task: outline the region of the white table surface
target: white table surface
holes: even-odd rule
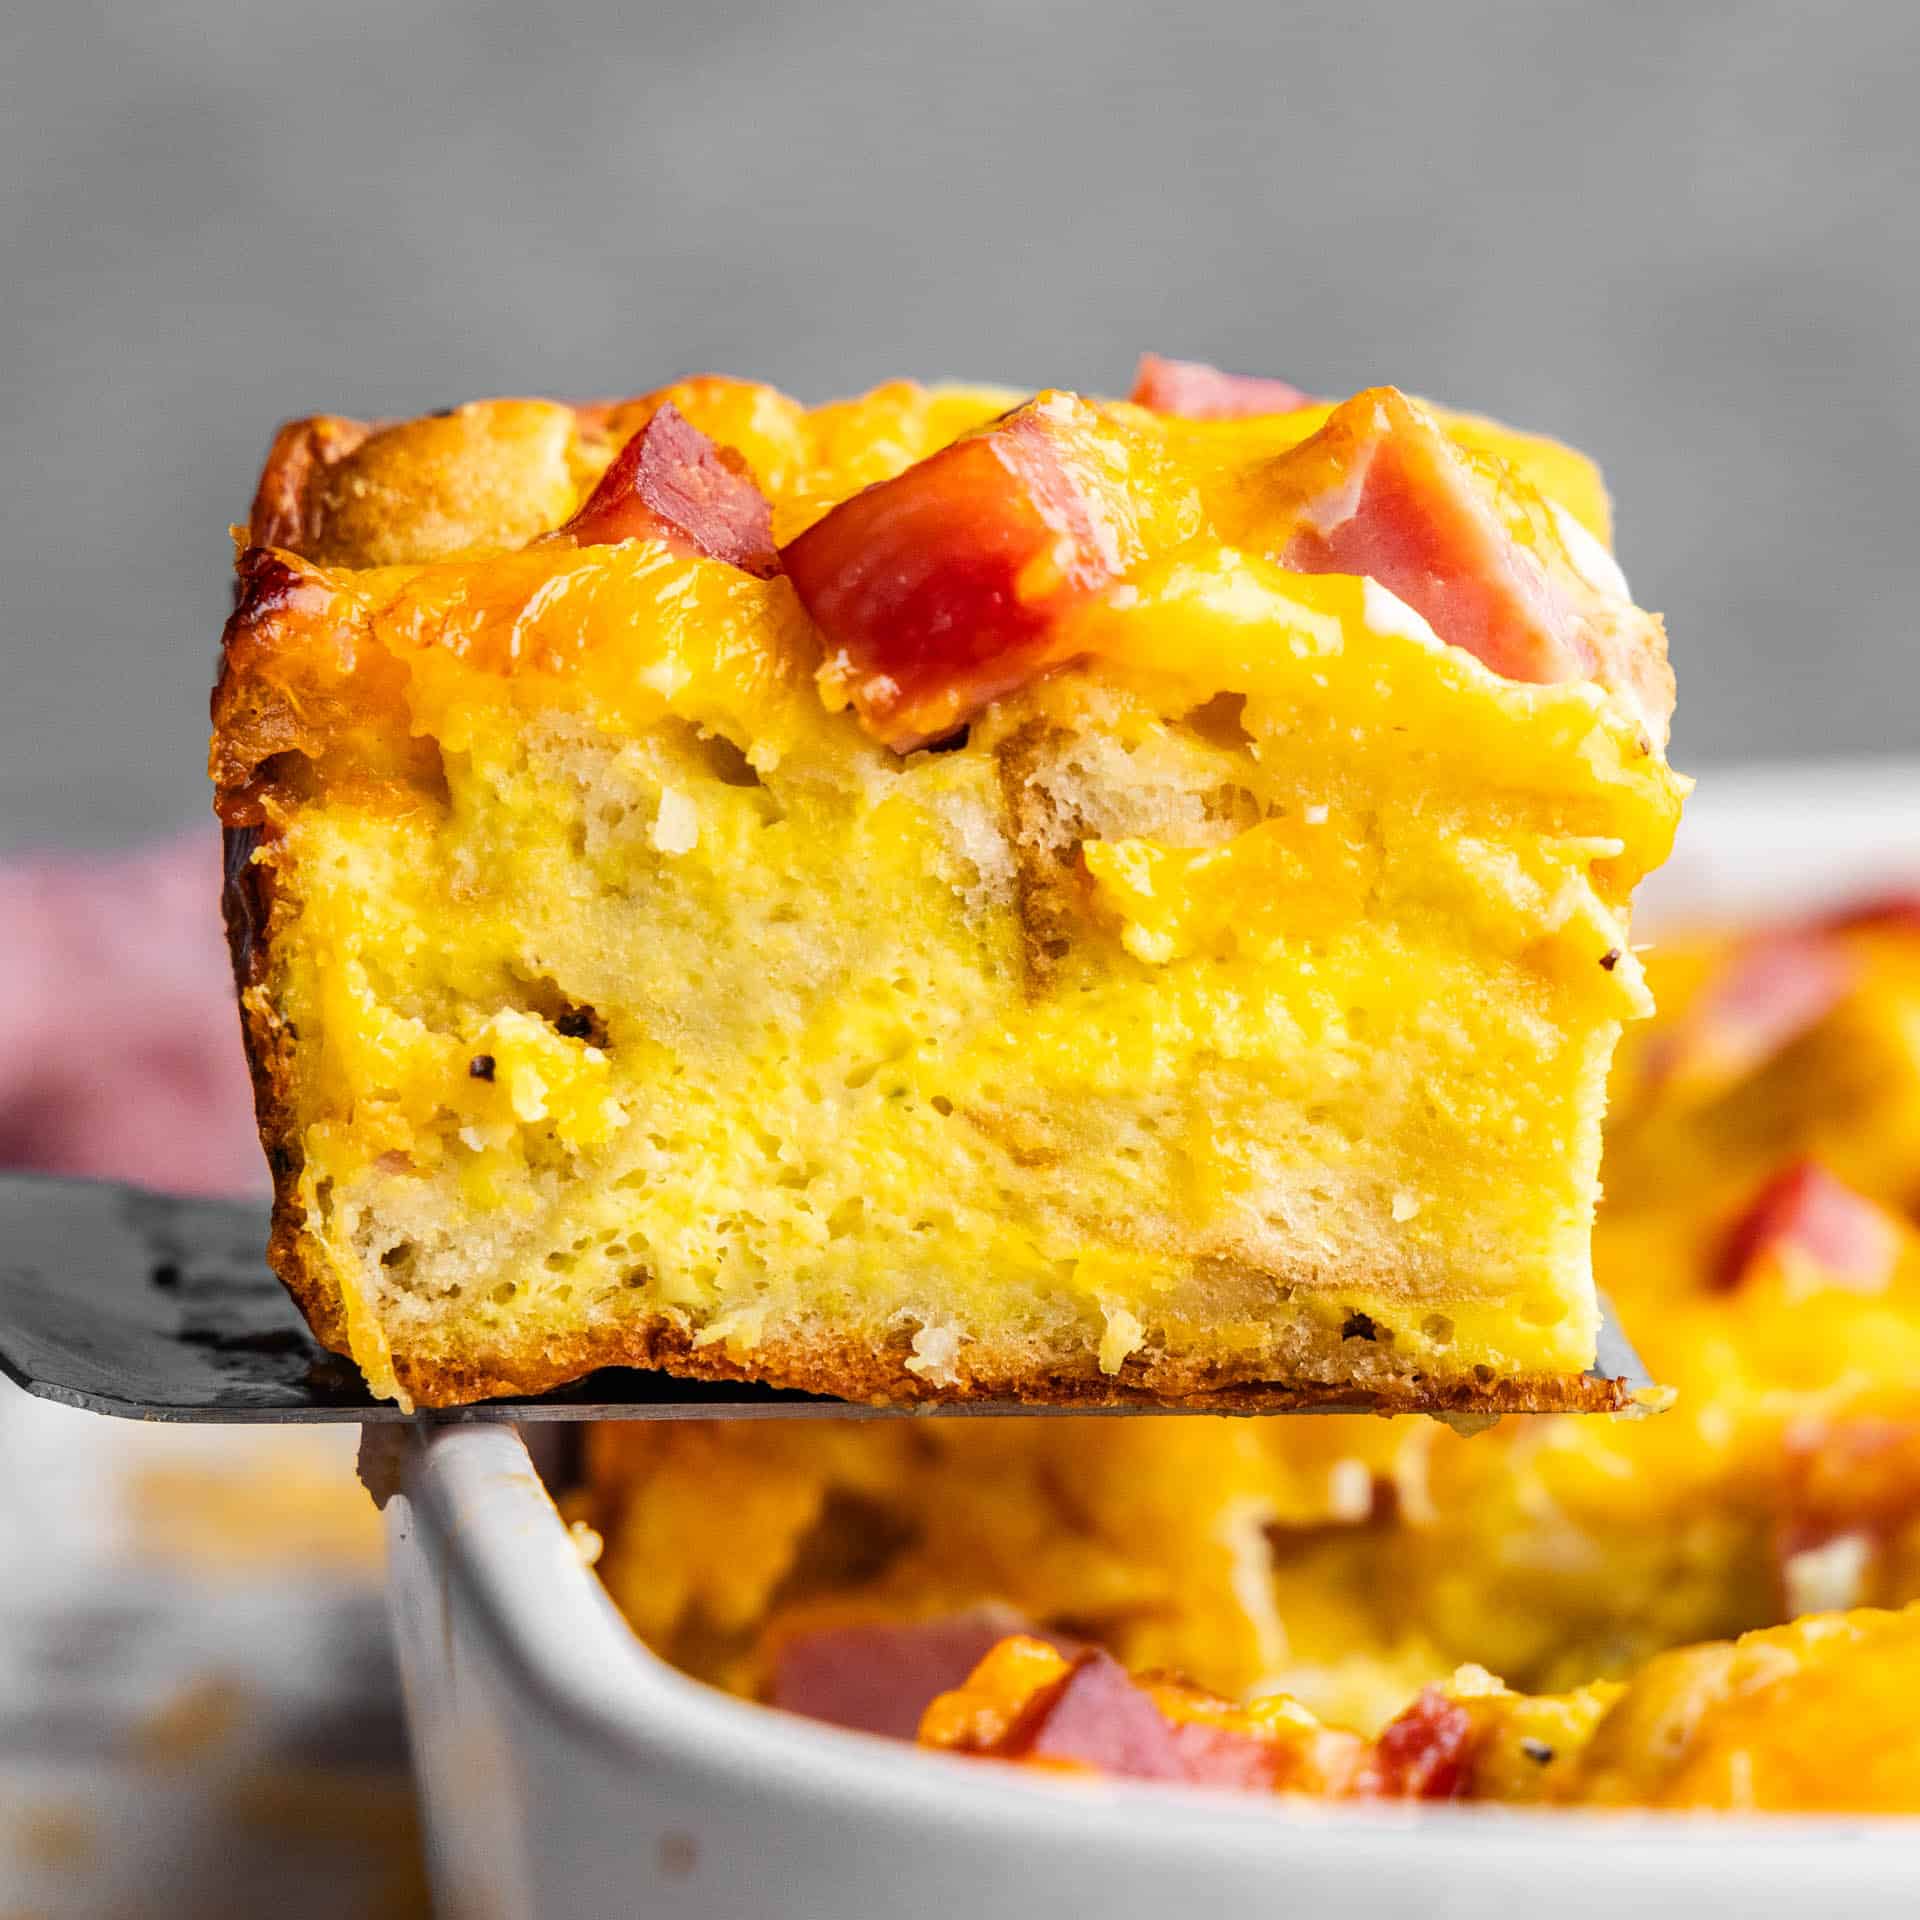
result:
[[[377,1518],[354,1477],[355,1430],[257,1431],[151,1427],[108,1421],[32,1400],[0,1381],[0,1920],[273,1916],[273,1920],[392,1920],[426,1912],[404,1738],[386,1628]]]

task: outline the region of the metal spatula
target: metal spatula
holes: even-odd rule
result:
[[[36,1396],[104,1414],[139,1419],[212,1423],[387,1422],[409,1418],[394,1405],[371,1398],[352,1364],[320,1348],[264,1260],[265,1206],[164,1196],[109,1183],[0,1172],[0,1371]],[[1048,1408],[1004,1401],[923,1408],[875,1408],[789,1390],[686,1380],[660,1372],[612,1368],[535,1399],[500,1399],[423,1418],[503,1422],[873,1415],[904,1412],[1029,1414],[1184,1410]],[[1584,1410],[1645,1409],[1658,1394],[1608,1309],[1605,1313],[1597,1366],[1579,1382]],[[1505,1412],[1557,1411],[1569,1405],[1564,1383],[1550,1401],[1508,1400]],[[1307,1406],[1276,1404],[1272,1412],[1372,1410],[1349,1403]]]

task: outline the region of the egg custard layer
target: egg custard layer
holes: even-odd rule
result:
[[[753,384],[700,378],[611,409],[505,400],[380,430],[320,419],[282,431],[244,537],[215,710],[212,768],[229,833],[229,918],[276,1204],[272,1257],[317,1331],[385,1395],[430,1406],[544,1388],[614,1362],[888,1399],[1354,1401],[1387,1407],[1496,1408],[1517,1386],[1581,1405],[1597,1328],[1588,1252],[1605,1078],[1619,1029],[1650,1006],[1627,930],[1631,889],[1667,853],[1683,788],[1662,754],[1671,687],[1657,622],[1633,608],[1606,551],[1606,498],[1589,466],[1564,449],[1375,390],[1335,408],[1196,421],[1069,395],[895,386],[812,412]]]

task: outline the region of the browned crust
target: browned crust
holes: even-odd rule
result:
[[[267,454],[247,517],[247,547],[236,567],[236,603],[223,642],[223,671],[213,697],[213,766],[223,824],[224,869],[222,907],[257,1124],[274,1186],[267,1261],[297,1303],[318,1342],[343,1356],[350,1352],[339,1287],[306,1261],[299,1193],[303,1159],[292,1103],[291,1036],[274,1010],[267,974],[275,896],[272,841],[257,804],[240,797],[254,779],[253,756],[229,766],[221,757],[241,730],[222,706],[236,637],[283,602],[294,576],[268,549],[304,554],[317,539],[318,482],[327,469],[359,448],[377,428],[371,423],[325,414],[289,421],[278,428]]]
[[[351,1357],[339,1287],[309,1267],[303,1244],[303,1218],[298,1196],[303,1160],[291,1102],[291,1037],[274,1012],[265,978],[274,896],[272,863],[254,858],[267,837],[260,826],[227,826],[223,831],[224,859],[223,912],[238,1001],[241,1031],[253,1089],[256,1120],[274,1188],[267,1262],[294,1298],[316,1339],[330,1350]]]
[[[1628,1382],[1585,1375],[1521,1374],[1482,1383],[1471,1378],[1438,1380],[1418,1374],[1362,1386],[1353,1382],[1273,1381],[1250,1377],[1217,1360],[1160,1354],[1133,1357],[1115,1377],[1101,1373],[1091,1353],[1079,1364],[1039,1368],[959,1362],[953,1384],[933,1385],[907,1369],[911,1348],[904,1340],[880,1349],[847,1335],[762,1343],[743,1360],[716,1345],[698,1346],[683,1326],[661,1319],[628,1328],[539,1339],[520,1352],[498,1349],[443,1361],[416,1354],[394,1357],[400,1385],[422,1406],[453,1406],[500,1395],[537,1395],[607,1366],[662,1369],[685,1377],[724,1382],[755,1382],[868,1404],[933,1406],[997,1401],[1086,1408],[1175,1405],[1218,1412],[1258,1413],[1310,1409],[1487,1416],[1511,1412],[1618,1412],[1633,1403]]]
[[[286,422],[277,432],[267,455],[249,514],[249,546],[275,547],[301,553],[318,537],[314,516],[317,477],[328,467],[357,449],[377,428],[372,424],[337,416],[323,415]]]
[[[391,420],[367,421],[325,414],[289,420],[277,430],[264,461],[246,523],[248,547],[276,549],[313,559],[326,542],[326,484],[329,471],[359,451],[371,438],[423,423]],[[661,398],[677,389],[667,388],[618,402],[555,403],[572,413],[575,431],[583,440],[610,445],[642,427]],[[338,564],[364,564],[367,558],[350,552],[331,556]],[[679,384],[697,388],[701,379]]]
[[[258,546],[242,555],[237,568],[236,605],[223,638],[223,671],[213,696],[214,737],[211,764],[223,826],[222,911],[258,1128],[273,1184],[273,1206],[267,1260],[302,1310],[317,1340],[338,1353],[348,1352],[345,1320],[337,1286],[310,1271],[300,1249],[302,1222],[298,1196],[303,1158],[292,1106],[291,1036],[275,1012],[268,977],[275,903],[273,836],[251,787],[254,765],[227,765],[222,757],[232,738],[231,716],[222,712],[235,636],[283,598],[289,569]],[[294,514],[311,466],[311,451],[301,430],[321,423],[299,422],[282,429],[275,442],[254,513]]]

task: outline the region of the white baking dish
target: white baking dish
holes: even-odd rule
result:
[[[1920,1911],[1920,1823],[1520,1814],[1482,1808],[1304,1810],[1249,1797],[1034,1777],[852,1734],[730,1699],[676,1674],[639,1644],[579,1558],[518,1435],[499,1427],[416,1428],[400,1442],[399,1495],[388,1503],[392,1607],[441,1913],[459,1920],[575,1920],[640,1913],[692,1920],[1053,1915],[1152,1920],[1199,1912],[1483,1919],[1517,1907],[1562,1917],[1697,1913],[1704,1905],[1740,1917],[1904,1914]],[[1820,905],[1866,886],[1920,879],[1920,766],[1747,770],[1704,781],[1674,862],[1651,891],[1641,925]]]

